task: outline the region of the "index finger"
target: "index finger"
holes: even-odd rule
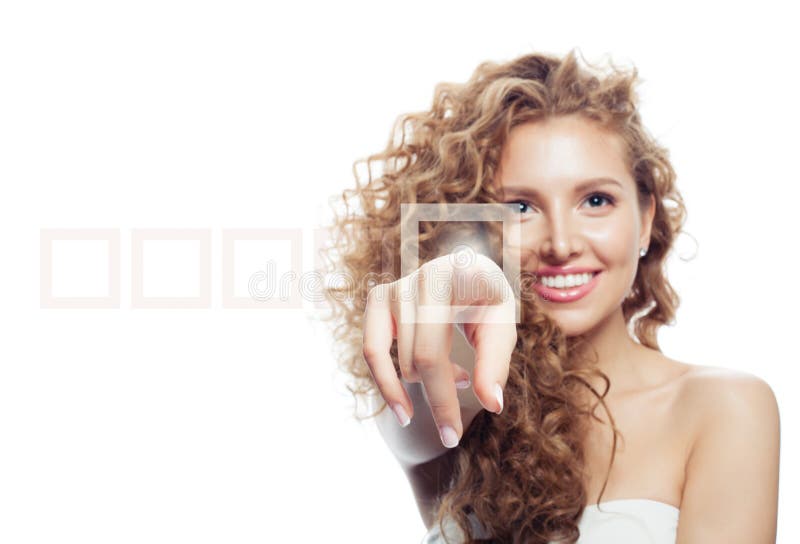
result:
[[[480,323],[472,325],[471,338],[475,352],[475,362],[473,372],[474,392],[486,409],[501,414],[503,407],[503,390],[507,382],[511,360],[518,338],[516,320],[509,320],[509,315],[513,316],[515,302],[512,296],[510,301],[482,307]]]
[[[460,402],[458,398],[453,364],[449,357],[451,349],[453,329],[451,304],[452,300],[451,283],[446,277],[443,281],[446,293],[440,293],[437,285],[433,284],[436,264],[431,263],[419,275],[419,303],[414,332],[414,363],[421,377],[426,398],[444,446],[451,448],[456,446],[463,431]]]

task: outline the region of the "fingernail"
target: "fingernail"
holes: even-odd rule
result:
[[[402,427],[406,427],[410,423],[410,419],[407,413],[401,404],[393,404],[392,409],[398,422]]]
[[[469,378],[465,378],[465,379],[457,381],[455,385],[456,385],[457,389],[466,389],[470,387],[471,383],[470,379]]]
[[[497,382],[495,385],[495,395],[498,403],[500,407],[499,411],[496,413],[498,414],[502,413],[503,407],[503,393],[501,385]]]
[[[440,428],[440,435],[443,445],[449,448],[452,448],[458,445],[458,436],[456,432],[452,427],[448,426],[444,426]]]

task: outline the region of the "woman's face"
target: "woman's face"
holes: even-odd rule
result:
[[[648,246],[655,203],[640,213],[636,185],[624,161],[624,143],[618,136],[608,133],[581,117],[573,115],[523,124],[513,128],[503,149],[497,177],[504,202],[513,202],[520,217],[520,240],[507,240],[511,246],[519,248],[521,269],[536,273],[536,290],[546,313],[556,321],[569,337],[590,331],[619,310],[633,283],[638,265],[640,248]],[[578,272],[587,271],[590,275],[566,276],[571,268]],[[556,282],[553,287],[538,284],[552,280]],[[579,285],[589,277],[587,285]],[[555,277],[560,272],[563,278]]]

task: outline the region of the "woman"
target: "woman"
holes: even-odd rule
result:
[[[672,322],[680,299],[665,277],[665,261],[684,222],[685,210],[667,154],[642,126],[634,90],[638,72],[580,66],[573,51],[562,59],[542,54],[529,54],[504,64],[483,62],[466,84],[439,84],[431,110],[402,116],[397,123],[397,135],[382,153],[369,156],[367,165],[380,161],[383,171],[343,195],[346,202],[356,196],[358,206],[337,217],[336,270],[355,282],[326,290],[339,324],[334,335],[346,348],[339,363],[353,378],[355,396],[381,396],[375,421],[408,477],[432,542],[526,542],[767,543],[776,539],[780,415],[770,385],[753,375],[673,360],[661,352],[657,340],[658,327]],[[453,328],[400,320],[399,291],[412,285],[418,288],[412,309],[430,294],[431,264],[452,264],[452,225],[430,221],[419,222],[419,268],[401,277],[401,203],[505,203],[515,209],[520,235],[501,242],[516,250],[523,276],[520,322],[510,325],[477,321]],[[474,259],[469,275],[499,267],[497,225],[480,225],[491,257]],[[459,270],[449,267],[450,282]]]

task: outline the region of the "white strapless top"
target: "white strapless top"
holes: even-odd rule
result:
[[[612,544],[625,543],[648,544],[675,544],[680,509],[656,500],[635,498],[613,500],[600,503],[601,512],[596,504],[589,505],[585,508],[578,525],[581,534],[576,544]],[[466,539],[455,523],[449,520],[444,522],[446,534],[451,543],[461,543]],[[446,544],[437,524],[425,534],[421,544]],[[489,538],[489,534],[475,516],[469,515],[469,521],[479,538]]]

